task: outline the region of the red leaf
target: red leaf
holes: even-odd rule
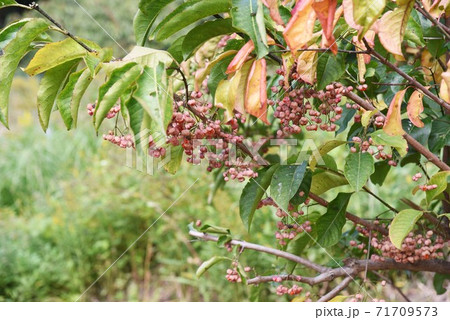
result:
[[[267,103],[266,62],[264,58],[263,59],[255,60],[252,66],[248,77],[246,89],[245,100],[245,110],[250,114],[262,120],[265,124],[270,124],[267,119]]]
[[[419,117],[419,116],[423,111],[424,109],[422,100],[424,95],[420,92],[416,90],[412,94],[408,102],[407,107],[407,113],[410,120],[414,125],[421,128],[424,127],[424,124]]]
[[[405,133],[402,127],[401,120],[401,107],[404,95],[405,95],[406,89],[405,89],[396,93],[390,104],[383,129],[387,134],[392,135],[402,135]]]
[[[330,40],[333,36],[333,25],[334,15],[336,10],[337,4],[337,0],[317,0],[311,4],[321,24],[323,31],[324,36],[327,40],[329,44],[331,44]]]
[[[287,25],[285,31],[284,29],[283,35],[290,49],[293,53],[299,49],[303,47],[312,39],[313,33],[314,24],[316,16],[315,12],[312,7],[313,0],[297,0],[297,3],[292,11],[292,16]]]

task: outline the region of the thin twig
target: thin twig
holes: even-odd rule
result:
[[[29,5],[30,9],[32,9],[38,12],[43,16],[46,18],[56,26],[66,35],[71,38],[86,50],[89,52],[97,52],[81,41],[74,35],[69,31],[66,29],[58,22],[54,19],[42,9],[41,10],[40,5],[34,2]]]
[[[362,39],[369,53],[380,62],[393,70],[407,80],[408,80],[409,84],[419,89],[426,95],[431,99],[441,106],[450,111],[450,105],[442,99],[437,96],[427,89],[427,88],[412,77],[393,64],[388,60],[377,52],[372,48],[371,48],[369,44],[365,38]]]
[[[411,302],[411,300],[403,293],[401,289],[396,286],[393,281],[392,281],[387,277],[383,276],[383,275],[376,271],[372,271],[372,273],[373,273],[380,278],[385,281],[393,287],[407,302]]]
[[[436,19],[428,12],[417,3],[415,5],[415,9],[418,11],[430,21],[431,21],[433,25],[434,25],[441,30],[444,35],[447,39],[450,39],[450,28],[449,28],[445,25],[441,23]]]
[[[350,284],[352,280],[352,277],[348,276],[350,277],[347,277],[343,280],[334,288],[326,294],[320,298],[317,302],[325,302],[330,300],[336,296]]]
[[[408,143],[416,150],[424,156],[429,161],[436,165],[439,168],[444,171],[449,171],[450,167],[429,150],[411,136],[409,134],[405,133],[403,136]],[[352,92],[348,92],[343,94],[350,99],[355,102],[363,108],[367,110],[375,110],[371,103]],[[379,112],[375,115],[379,116],[386,117],[381,113]]]

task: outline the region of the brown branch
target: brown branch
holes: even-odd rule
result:
[[[303,49],[298,49],[295,51],[300,52],[324,52],[328,52],[331,50],[328,48],[307,48]],[[339,54],[340,53],[359,54],[368,54],[370,53],[366,50],[359,51],[353,50],[338,49]],[[287,49],[285,50],[279,50],[271,51],[271,53],[280,53],[289,52],[292,50]]]
[[[308,260],[287,252],[276,249],[270,248],[264,246],[243,241],[239,240],[230,240],[231,245],[239,246],[244,249],[248,249],[256,251],[263,252],[283,258],[295,262],[318,272],[326,272],[329,268],[316,264]],[[216,242],[218,241],[218,237],[208,234],[193,230],[189,232],[190,235],[203,240]]]
[[[439,168],[444,171],[450,170],[450,167],[435,155],[411,136],[409,134],[405,133],[403,136],[406,141],[415,149],[424,156],[429,161],[436,165]],[[375,110],[371,103],[352,92],[348,92],[343,94],[355,102],[363,108],[367,110]],[[377,115],[378,116],[386,117],[382,113],[378,112]]]
[[[317,302],[326,302],[330,300],[336,296],[350,284],[353,279],[351,276],[349,276],[343,280],[334,288],[326,294],[321,297]]]
[[[388,230],[379,225],[377,225],[361,218],[348,212],[346,212],[346,218],[351,221],[357,224],[364,226],[370,230],[374,230],[378,232],[383,235],[388,235]],[[328,201],[313,193],[309,193],[309,197],[315,201],[319,204],[325,207],[328,207]]]
[[[29,8],[35,10],[51,22],[57,27],[61,30],[61,32],[71,38],[86,50],[89,52],[97,52],[81,41],[74,35],[69,31],[66,29],[58,22],[54,19],[46,12],[42,9],[40,7],[38,3],[32,2],[29,6]]]
[[[423,85],[396,66],[389,61],[384,57],[377,52],[372,48],[370,46],[365,38],[363,38],[364,43],[367,49],[371,55],[383,64],[387,66],[403,77],[404,79],[408,80],[409,84],[419,89],[427,96],[441,106],[450,111],[450,105],[442,99],[437,96],[430,91]]]
[[[417,3],[416,3],[414,7],[418,11],[430,21],[431,21],[433,25],[440,29],[447,39],[450,39],[450,28],[449,28],[444,24],[441,23],[436,19],[428,12]]]

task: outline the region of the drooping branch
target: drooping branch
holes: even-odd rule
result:
[[[369,44],[365,38],[363,38],[364,43],[369,53],[380,62],[393,70],[409,82],[409,84],[415,87],[423,92],[427,96],[441,106],[450,111],[450,104],[449,104],[430,91],[423,85],[415,79],[403,71],[392,63],[387,59],[373,49]]]
[[[363,271],[396,270],[404,270],[422,272],[431,272],[443,274],[450,274],[450,262],[442,259],[422,260],[412,263],[400,263],[388,258],[383,261],[366,260],[348,259],[343,266],[335,268],[329,268],[315,263],[306,259],[287,252],[244,241],[232,239],[229,244],[246,249],[262,252],[286,259],[302,265],[319,273],[316,277],[305,277],[297,275],[282,275],[260,276],[247,280],[248,284],[255,284],[274,281],[274,277],[281,277],[281,281],[295,281],[313,285],[324,282],[328,282],[340,277],[349,277]],[[193,230],[192,229],[189,233],[193,237],[207,241],[217,242],[219,237]]]
[[[244,249],[248,249],[256,251],[263,252],[289,260],[295,262],[318,272],[324,272],[330,269],[329,268],[316,264],[308,260],[295,255],[290,253],[275,249],[266,247],[261,245],[251,243],[239,240],[231,240],[231,245],[238,246]],[[216,242],[218,241],[218,237],[208,234],[200,232],[193,230],[189,232],[190,235],[203,240]]]
[[[34,2],[29,5],[30,9],[37,11],[39,13],[51,22],[57,27],[59,28],[61,32],[71,38],[86,50],[89,52],[96,52],[95,50],[91,48],[83,42],[81,41],[74,35],[69,31],[62,26],[59,22],[54,19],[37,4],[37,3]]]
[[[441,30],[444,35],[447,39],[450,39],[450,28],[449,28],[444,24],[443,24],[436,19],[428,12],[417,3],[415,5],[415,9],[418,11],[425,17],[430,21],[431,21],[433,25],[434,25]]]
[[[450,167],[429,150],[421,144],[411,136],[409,134],[405,133],[403,136],[406,141],[415,149],[424,156],[429,161],[436,165],[439,168],[444,171],[450,170]],[[343,95],[347,96],[351,100],[355,102],[359,105],[366,110],[375,110],[371,103],[360,97],[352,92],[348,92]],[[377,115],[378,116],[386,117],[382,113],[378,112]]]

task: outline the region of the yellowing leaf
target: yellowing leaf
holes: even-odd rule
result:
[[[388,108],[387,104],[384,101],[383,96],[382,94],[378,94],[376,100],[372,100],[373,103],[378,110],[381,111]]]
[[[449,71],[442,73],[442,77],[440,89],[440,94],[441,98],[450,103],[450,71]]]
[[[396,93],[390,104],[383,129],[387,133],[390,135],[402,135],[406,132],[402,129],[401,118],[401,106],[406,90],[406,88]]]
[[[323,36],[326,44],[331,50],[335,54],[337,54],[337,47],[335,39],[333,35],[333,25],[336,9],[337,4],[337,0],[316,0],[311,4],[321,24]]]
[[[205,68],[200,69],[196,71],[195,75],[194,88],[197,91],[199,91],[203,81],[211,71],[211,70],[218,62],[231,55],[236,53],[236,51],[234,50],[230,50],[225,52],[224,52],[218,56],[217,57],[217,58],[206,65]]]
[[[408,234],[408,233],[412,231],[416,223],[421,217],[423,214],[423,212],[411,209],[406,209],[399,212],[394,218],[389,228],[389,237],[391,241],[395,246],[396,248],[401,249],[402,243],[405,238]]]
[[[231,94],[230,89],[231,81],[229,80],[221,80],[219,83],[215,93],[214,104],[218,107],[222,108],[226,110],[226,117],[225,121],[226,121],[230,120],[233,114],[234,103],[233,94]],[[235,96],[235,91],[234,94]]]
[[[283,69],[286,70],[286,71],[284,75],[284,85],[288,87],[289,87],[289,83],[290,71],[292,68],[294,64],[295,60],[294,57],[297,55],[295,55],[290,52],[286,52],[281,55],[282,59]]]
[[[302,0],[297,3],[292,11],[292,16],[287,25],[283,35],[291,51],[294,52],[301,48],[305,46],[313,36],[313,32],[314,24],[316,16],[315,12],[312,7],[313,0]]]
[[[421,60],[421,64],[423,72],[425,76],[426,81],[430,82],[433,81],[440,82],[441,80],[441,75],[443,71],[442,67],[441,66],[437,60],[429,51],[425,49],[425,50],[422,51]],[[440,59],[441,61],[445,61],[445,55],[443,55]]]
[[[381,19],[379,26],[379,33],[378,33],[380,41],[386,50],[396,55],[403,57],[401,46],[406,29],[408,20],[412,9],[414,5],[414,0],[409,0],[392,11],[386,12]]]
[[[245,98],[245,110],[250,114],[260,119],[267,124],[269,124],[267,117],[267,106],[266,71],[266,62],[264,58],[262,59],[254,60],[248,77]]]
[[[370,28],[376,21],[382,13],[386,4],[386,0],[353,0],[353,16],[355,23],[362,27],[360,31],[358,36],[360,40]]]
[[[71,38],[68,38],[62,41],[47,44],[38,51],[37,52],[24,71],[29,75],[32,76],[39,74],[53,68],[66,62],[80,58],[86,55],[87,51],[80,45]],[[91,42],[88,42],[89,45],[98,49],[98,46]],[[87,42],[85,39],[83,42]]]
[[[232,87],[236,86],[236,94],[234,104],[234,109],[241,113],[241,114],[245,114],[245,98],[247,82],[248,76],[252,65],[254,60],[250,60],[243,64],[241,69],[236,72],[232,79]]]
[[[409,100],[407,106],[407,113],[410,120],[414,125],[421,128],[424,127],[424,124],[419,117],[419,116],[423,111],[424,109],[422,100],[424,95],[420,92],[416,90],[417,91],[414,91]]]
[[[303,51],[299,56],[297,60],[297,73],[302,80],[307,83],[313,84],[316,78],[317,61],[318,51]],[[317,45],[313,45],[308,48],[317,49]]]
[[[349,296],[345,296],[339,295],[335,297],[332,299],[328,301],[330,302],[344,302],[348,297]]]
[[[376,110],[369,110],[365,111],[361,117],[361,123],[365,129],[366,128],[367,128],[373,115],[377,113],[379,111],[375,109]]]

